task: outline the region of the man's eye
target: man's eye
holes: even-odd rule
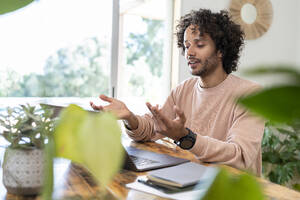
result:
[[[204,47],[204,45],[197,45],[198,48],[200,48]]]

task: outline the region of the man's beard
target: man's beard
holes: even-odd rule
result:
[[[208,58],[203,61],[205,62],[200,61],[199,65],[200,64],[202,64],[202,66],[199,70],[195,72],[191,71],[191,74],[196,76],[205,77],[213,73],[216,69],[218,65],[218,60],[217,53],[215,52]]]

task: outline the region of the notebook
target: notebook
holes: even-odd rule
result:
[[[170,167],[163,169],[154,170],[148,173],[147,176],[148,179],[155,183],[156,182],[159,184],[167,185],[181,188],[197,184],[200,181],[205,179],[208,174],[211,174],[211,171],[216,171],[215,167],[210,167],[195,163],[191,162],[187,162],[176,166]]]
[[[183,178],[188,180],[189,184],[195,184],[189,186],[181,187],[177,187],[161,184],[150,180],[145,176],[140,176],[132,183],[126,184],[126,187],[136,190],[166,198],[180,200],[189,200],[202,199],[211,185],[214,181],[219,171],[218,167],[208,167],[202,166],[199,168],[198,164],[194,163],[185,163],[173,167],[163,168],[165,169],[154,170],[147,173],[149,174],[156,171],[162,171],[169,175],[167,180],[170,182],[169,177],[175,177],[176,181],[182,182],[179,179],[183,176],[187,176]],[[186,185],[184,182],[182,185]],[[192,169],[193,173],[190,172]],[[165,177],[165,174],[162,175]],[[173,169],[176,168],[176,170]],[[161,175],[161,173],[158,174]],[[193,176],[190,175],[193,174]]]

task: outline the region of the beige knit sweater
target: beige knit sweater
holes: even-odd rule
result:
[[[261,173],[261,143],[264,127],[264,120],[254,116],[240,106],[236,104],[236,98],[243,95],[248,94],[260,88],[259,85],[230,74],[224,81],[215,87],[205,89],[200,87],[199,78],[192,78],[185,81],[172,91],[162,108],[164,114],[173,120],[176,116],[173,110],[173,106],[176,105],[183,111],[187,119],[185,125],[197,134],[197,139],[195,144],[190,151],[195,154],[198,159],[204,162],[210,162],[224,164],[240,169],[249,171],[259,176]],[[135,141],[154,141],[165,136],[156,132],[154,121],[151,114],[147,114],[143,116],[137,116],[139,124],[137,129],[132,131],[127,130],[128,135]]]

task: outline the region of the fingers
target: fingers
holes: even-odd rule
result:
[[[99,105],[101,106],[97,106],[92,102],[90,102],[91,107],[95,110],[103,110],[103,106]]]
[[[158,109],[158,104],[157,106],[153,106],[148,102],[146,102],[146,105],[151,113],[154,115],[152,116],[156,116],[156,112]]]
[[[164,123],[166,127],[171,128],[172,126],[171,121],[172,123],[172,121],[163,115],[160,111],[156,110],[154,112],[156,113],[156,117]]]
[[[155,115],[152,105],[148,102],[146,102],[146,105],[149,110],[153,115],[154,116]]]
[[[114,99],[102,94],[98,97],[102,100],[110,103],[111,103]]]
[[[174,110],[175,112],[178,116],[180,121],[184,124],[186,122],[186,118],[183,111],[182,111],[176,106],[174,106]]]
[[[157,118],[155,113],[153,109],[152,110],[152,105],[150,103],[146,102],[146,105],[151,113],[152,113],[154,122],[154,130],[159,133],[161,134],[165,134],[164,133],[163,129],[166,127],[163,123],[162,121]]]
[[[158,108],[158,105],[154,106],[152,106],[148,101],[146,104],[148,108],[153,115],[156,119],[161,121],[166,127],[171,127],[171,120],[166,117],[162,114]]]
[[[95,105],[94,104],[94,103],[90,101],[90,105],[94,110],[98,110],[97,106]]]
[[[113,100],[113,98],[111,98],[105,95],[101,94],[99,97],[101,100],[111,103]],[[90,102],[90,106],[95,110],[104,110],[104,107],[100,105],[98,106],[96,105],[92,102]]]
[[[146,102],[146,105],[150,111],[159,110],[159,105],[157,104],[156,106],[152,106],[149,102]]]

